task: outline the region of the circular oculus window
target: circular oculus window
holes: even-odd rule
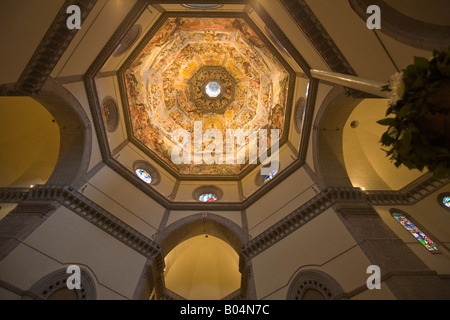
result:
[[[218,200],[218,198],[215,194],[211,193],[206,193],[199,196],[199,201],[204,202],[214,202]]]
[[[223,191],[219,188],[215,186],[202,186],[195,189],[192,194],[193,198],[198,201],[206,203],[214,202],[220,200],[223,195]]]
[[[208,96],[212,98],[215,98],[219,96],[221,92],[221,87],[218,82],[212,81],[207,84],[205,88],[205,91]]]
[[[154,185],[158,184],[160,180],[160,176],[157,170],[150,164],[144,161],[136,161],[134,165],[134,171],[138,178],[145,182],[145,183],[150,185]]]
[[[136,169],[135,172],[139,178],[148,184],[151,184],[152,180],[152,178],[151,176],[146,170],[142,169]]]

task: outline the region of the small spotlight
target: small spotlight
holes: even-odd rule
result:
[[[361,187],[361,190],[365,191],[366,189],[363,187]]]
[[[32,188],[36,185],[30,185],[30,188]]]

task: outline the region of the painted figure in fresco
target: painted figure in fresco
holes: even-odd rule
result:
[[[280,104],[276,104],[272,112],[271,119],[272,128],[281,129],[282,129],[283,119],[283,112],[282,108]]]

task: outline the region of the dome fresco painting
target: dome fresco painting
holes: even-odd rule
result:
[[[174,141],[173,134],[176,130],[182,129],[193,134],[195,122],[201,122],[203,132],[209,129],[218,129],[226,138],[226,129],[246,130],[278,129],[280,138],[286,133],[286,116],[291,105],[288,98],[288,89],[294,80],[286,66],[272,50],[257,34],[243,18],[209,18],[169,17],[154,34],[126,68],[123,74],[123,78],[126,90],[130,126],[133,137],[154,155],[181,175],[205,175],[230,176],[239,175],[248,165],[248,155],[244,164],[174,164],[171,160],[171,151],[181,141]],[[203,141],[203,149],[208,145],[209,141]]]

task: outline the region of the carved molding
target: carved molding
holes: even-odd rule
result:
[[[62,56],[72,40],[75,36],[78,30],[76,29],[68,29],[66,23],[69,16],[66,11],[70,5],[76,5],[80,7],[81,11],[81,21],[83,22],[97,2],[97,0],[66,0],[50,26],[44,37],[16,83],[14,90],[14,94],[21,95],[31,95],[39,92],[42,87],[49,77],[50,74]]]
[[[68,288],[66,284],[67,280],[70,276],[70,274],[66,273],[66,269],[61,269],[55,271],[44,277],[34,284],[25,294],[30,295],[36,300],[47,300],[52,294],[60,289]],[[74,289],[76,293],[78,300],[96,300],[97,296],[96,289],[94,281],[87,271],[81,268],[81,274],[80,289]]]
[[[33,188],[0,188],[0,196],[1,202],[16,202],[11,200],[19,198],[11,195],[16,192],[22,199],[25,192],[27,194],[24,199],[40,201],[44,200],[51,201],[56,201],[96,226],[100,229],[107,233],[149,259],[153,259],[160,254],[161,250],[158,244],[157,244],[122,221],[71,187],[67,186],[42,186],[38,185]]]
[[[356,75],[356,73],[340,50],[314,13],[308,5],[305,0],[280,0],[286,10],[304,33],[310,42],[316,49],[333,72],[337,72],[352,75]]]
[[[296,230],[323,212],[337,203],[348,203],[350,207],[354,206],[355,202],[366,203],[366,206],[382,206],[405,205],[409,206],[413,205],[427,197],[450,182],[450,179],[437,179],[430,175],[425,175],[408,186],[399,191],[363,191],[358,188],[329,188],[324,190],[309,201],[244,245],[241,251],[242,256],[246,259],[250,259],[268,248]],[[359,209],[355,207],[348,210],[347,214],[368,215],[367,210]]]
[[[331,188],[324,190],[287,216],[242,246],[241,252],[243,259],[250,259],[290,234],[336,203],[349,202],[347,203],[364,202],[375,206],[413,205],[450,182],[450,179],[440,180],[426,175],[399,191],[363,191],[358,188]],[[36,186],[32,189],[20,188],[0,188],[0,202],[17,203],[26,200],[42,200],[57,201],[63,205],[145,256],[152,259],[162,253],[159,245],[136,231],[120,220],[69,186]]]
[[[396,10],[382,0],[349,0],[350,5],[356,14],[365,22],[368,17],[366,10],[371,5],[378,5],[382,13],[382,28],[378,31],[406,45],[425,50],[441,49],[446,50],[450,44],[450,26],[444,26],[420,21],[407,16]]]
[[[348,203],[363,202],[373,206],[413,205],[427,197],[432,193],[449,183],[450,179],[439,180],[429,175],[425,175],[399,191],[363,191],[358,188],[329,188],[322,191],[313,198],[295,210],[290,214],[242,246],[241,254],[244,259],[250,259],[290,234],[336,203]],[[40,200],[57,201],[63,205],[145,256],[152,259],[161,255],[161,249],[158,244],[138,232],[69,186],[36,186],[32,188],[0,188],[0,202],[9,203],[17,203],[27,200]],[[159,267],[159,269],[163,270],[163,261]],[[356,209],[358,214],[366,214],[360,212]]]
[[[20,203],[7,215],[24,216],[34,216],[43,217],[56,209],[53,205],[46,203],[42,203],[34,202],[36,203],[31,203],[23,202],[25,203]]]
[[[300,271],[292,282],[289,288],[287,296],[287,300],[302,300],[305,293],[308,289],[313,289],[321,293],[325,300],[335,300],[346,299],[347,297],[342,288],[337,281],[327,274],[321,271],[317,270],[310,269]]]

